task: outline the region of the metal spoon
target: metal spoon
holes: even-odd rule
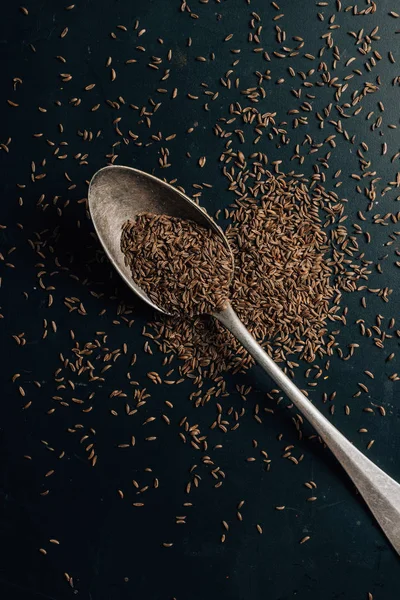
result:
[[[143,211],[189,219],[203,226],[213,228],[230,251],[229,243],[221,229],[203,210],[184,194],[172,186],[149,174],[132,168],[121,166],[110,166],[99,170],[92,178],[89,189],[89,207],[94,227],[108,257],[127,285],[141,298],[155,309],[166,314],[162,309],[154,304],[140,287],[132,280],[130,270],[126,265],[120,247],[121,229],[124,222],[128,219]],[[398,554],[400,554],[400,485],[372,462],[332,425],[284,373],[255,340],[237,316],[230,303],[223,310],[213,315],[238,339],[260,366],[264,369],[308,420],[336,457],[356,486]]]

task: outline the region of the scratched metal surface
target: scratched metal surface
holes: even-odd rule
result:
[[[400,593],[398,559],[333,457],[314,440],[298,440],[290,409],[264,399],[272,384],[256,367],[245,375],[226,375],[231,395],[225,402],[239,411],[244,404],[234,385],[252,385],[240,429],[226,433],[208,429],[217,414],[214,400],[196,410],[187,398],[193,389],[189,380],[178,386],[153,386],[145,376],[148,371],[164,372],[161,353],[144,354],[141,330],[153,315],[129,294],[99,256],[99,246],[85,212],[86,181],[116,153],[116,164],[127,164],[173,180],[193,194],[192,183],[212,183],[199,200],[212,213],[234,201],[218,160],[226,140],[215,137],[212,128],[233,101],[247,103],[240,89],[258,85],[254,72],[271,69],[272,81],[265,83],[266,95],[255,107],[277,114],[277,122],[286,122],[288,145],[265,139],[258,146],[273,160],[282,160],[281,171],[298,171],[310,178],[319,159],[331,151],[325,185],[347,199],[347,227],[356,221],[372,234],[370,243],[361,235],[358,242],[369,260],[382,263],[382,274],[372,265],[369,286],[393,289],[388,304],[371,292],[366,310],[361,308],[359,292],[344,297],[350,312],[338,338],[341,345],[360,344],[349,362],[333,357],[328,376],[309,392],[312,399],[362,451],[372,438],[376,441],[367,454],[394,477],[400,480],[398,383],[388,379],[398,368],[398,356],[388,363],[386,357],[398,349],[398,337],[385,340],[383,350],[361,335],[356,320],[362,317],[370,327],[380,313],[385,332],[390,318],[400,315],[396,233],[400,227],[389,218],[384,225],[373,224],[374,216],[398,212],[396,183],[399,145],[398,126],[398,65],[387,58],[391,49],[397,59],[400,21],[388,13],[396,8],[394,1],[379,1],[376,13],[356,15],[330,0],[323,7],[312,1],[297,3],[280,0],[281,12],[261,1],[190,2],[195,18],[179,10],[179,0],[149,0],[145,3],[77,0],[75,9],[65,10],[65,2],[29,0],[25,16],[13,1],[2,7],[1,31],[1,143],[9,145],[0,154],[2,180],[1,229],[1,346],[2,350],[1,441],[1,598],[30,600],[79,598],[93,600],[144,598],[154,600],[219,598],[225,600],[339,599],[344,600],[394,600]],[[81,346],[107,332],[110,350],[128,343],[129,353],[119,358],[103,382],[95,384],[69,373],[77,388],[59,389],[54,374],[61,365],[59,353],[73,360],[71,328]],[[299,111],[309,122],[295,129],[288,111],[302,104],[291,92],[302,84],[288,75],[289,64],[297,71],[315,70],[307,80],[320,82],[319,59],[309,60],[303,54],[317,54],[330,30],[341,56],[333,75],[340,79],[360,68],[337,103],[333,85],[302,90],[314,94],[311,112]],[[210,447],[222,444],[217,461],[227,476],[218,490],[201,453],[181,442],[179,422],[185,416],[207,436]],[[139,354],[131,375],[152,395],[133,419],[123,419],[123,400],[108,397],[115,388],[132,394],[126,375],[132,351]],[[307,42],[299,55],[289,60],[274,57],[276,24],[287,32],[287,46],[296,35]],[[351,101],[353,93],[380,77],[378,90],[362,99],[363,111],[348,120],[334,107]],[[261,46],[273,56],[267,63],[247,40],[252,11],[259,13],[263,27]],[[314,153],[303,144],[304,165],[291,160],[296,144],[302,144],[307,133],[318,143],[335,134],[335,149],[325,144]],[[80,431],[67,431],[80,423],[95,430],[96,468],[90,467]],[[350,173],[366,174],[360,183],[363,191],[376,176],[377,198],[369,213],[366,195],[357,193]],[[368,33],[380,26],[367,57],[362,54],[348,31]],[[162,104],[148,126],[129,104],[149,107],[149,98]],[[260,460],[248,464],[254,438],[272,461],[268,473]],[[227,90],[219,81],[231,67],[240,79],[240,88]],[[185,492],[193,463],[202,482],[189,496]],[[71,397],[86,398],[95,390],[92,412],[84,413]],[[294,456],[305,455],[298,466],[282,458],[284,446],[294,444]],[[64,298],[78,297],[88,314],[67,310]],[[275,409],[259,423],[252,416],[255,403]],[[131,506],[139,501],[131,479],[151,487],[142,496],[144,508]],[[322,131],[314,114],[333,102],[333,107]],[[159,169],[160,146],[169,147],[171,167]],[[41,232],[43,258],[33,251],[27,240],[37,240],[34,232]],[[92,142],[84,142],[77,132],[85,129],[102,133]],[[52,307],[48,307],[48,290],[40,288],[38,275],[43,269],[44,286],[54,286]],[[337,391],[334,416],[321,395]],[[130,328],[118,312],[121,303],[132,309]],[[315,480],[317,502],[306,502],[311,493],[303,482]],[[165,399],[172,402],[169,428],[162,419]],[[363,156],[371,164],[360,171],[360,141],[369,145]],[[124,450],[116,447],[134,433],[137,446]],[[159,71],[147,67],[151,55],[164,58]],[[376,50],[381,57],[369,73],[364,65]],[[171,142],[155,142],[150,136],[161,131],[164,137],[177,133]],[[247,155],[254,151],[251,136],[238,148]],[[31,181],[31,160],[46,177]],[[199,84],[203,81],[219,96],[212,102]],[[295,371],[299,385],[307,387],[303,365]],[[351,144],[337,128],[338,118],[355,141]],[[113,82],[105,65],[108,55],[118,76]],[[369,391],[354,399],[358,381],[367,384]],[[225,544],[221,544],[222,519],[230,524]],[[243,499],[243,523],[236,519],[236,504]],[[115,110],[105,100],[117,101],[120,95],[127,101]],[[56,395],[66,403],[49,415]],[[137,146],[126,132],[137,133],[144,146]],[[186,514],[187,525],[175,525],[175,516]],[[24,333],[26,345],[18,345],[12,336]],[[206,154],[207,164],[201,171],[196,160]],[[115,128],[116,124],[131,143],[125,145]],[[367,225],[357,219],[357,210],[365,211]],[[88,153],[87,164],[79,164],[78,153]],[[384,405],[386,417],[380,416],[374,405]],[[43,340],[43,319],[47,319],[49,332]],[[362,374],[366,368],[374,372],[374,381]],[[332,69],[332,50],[323,57]],[[169,80],[160,81],[166,67],[170,69]],[[143,428],[142,424],[148,416],[158,417]],[[374,5],[359,1],[358,11]],[[341,168],[340,188],[333,174]],[[178,98],[171,100],[172,88],[179,88]],[[73,577],[73,588],[67,583],[64,572]],[[73,75],[71,81],[62,81],[61,73]],[[145,442],[146,435],[158,437],[154,443]],[[160,480],[159,489],[152,488],[154,476]],[[307,534],[311,539],[301,546],[298,541]],[[345,62],[354,55],[357,61],[346,67]],[[165,58],[170,47],[174,53],[170,62]],[[372,127],[380,115],[383,124]],[[124,65],[132,57],[139,62]]]

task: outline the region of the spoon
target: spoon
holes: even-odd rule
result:
[[[144,291],[133,281],[129,267],[125,263],[124,256],[120,248],[121,230],[124,222],[142,212],[148,212],[167,215],[191,220],[204,227],[213,229],[231,253],[230,246],[222,230],[207,213],[188,197],[177,189],[154,176],[130,167],[120,166],[109,166],[98,171],[91,179],[88,196],[89,207],[94,227],[107,256],[127,285],[143,300],[155,309],[165,314],[169,314],[153,303]],[[400,555],[400,485],[378,467],[362,453],[342,434],[333,426],[259,345],[237,316],[229,302],[222,310],[213,314],[240,342],[255,360],[277,384],[314,428],[335,456],[350,477],[396,551]]]

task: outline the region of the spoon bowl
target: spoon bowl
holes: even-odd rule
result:
[[[204,227],[213,229],[218,235],[231,255],[233,268],[233,257],[230,246],[222,230],[207,213],[192,200],[178,189],[154,176],[133,168],[124,166],[108,166],[97,171],[90,182],[88,196],[89,208],[94,227],[105,252],[113,265],[127,285],[143,300],[153,308],[165,314],[170,314],[154,303],[140,286],[135,283],[120,247],[121,234],[123,225],[128,219],[132,220],[140,213],[147,212],[190,220]]]

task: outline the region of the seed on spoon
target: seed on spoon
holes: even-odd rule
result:
[[[173,217],[148,213],[141,213],[134,220],[125,222],[122,228],[121,247],[125,260],[131,271],[133,280],[144,290],[155,304],[171,314],[190,316],[218,311],[227,304],[229,297],[229,289],[233,271],[230,253],[212,229],[207,229],[191,221]]]

